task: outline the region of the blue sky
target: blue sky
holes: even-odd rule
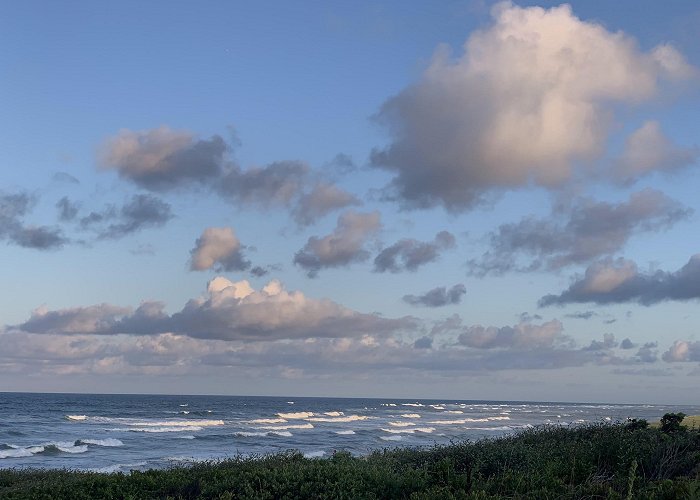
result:
[[[698,216],[697,187],[700,53],[696,32],[700,9],[694,1],[606,1],[497,3],[473,1],[447,2],[163,3],[18,3],[3,7],[0,28],[3,97],[0,103],[0,242],[3,260],[0,277],[0,390],[384,396],[559,400],[685,402],[700,378]]]

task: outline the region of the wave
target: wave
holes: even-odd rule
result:
[[[287,420],[283,418],[274,418],[268,419],[262,418],[264,419],[256,419],[248,421],[247,422],[247,423],[258,424],[270,424],[283,423],[287,422]]]
[[[85,415],[66,415],[66,417],[68,420],[75,421],[84,421],[88,419],[89,418]]]
[[[348,415],[350,416],[332,417],[327,418],[321,417],[311,417],[304,420],[314,422],[331,422],[344,423],[356,421],[360,421],[369,419],[369,416],[353,415]]]
[[[195,432],[203,430],[204,427],[194,425],[190,426],[172,426],[150,427],[134,427],[116,428],[106,429],[110,431],[123,432],[135,432],[154,433],[177,432]]]
[[[120,447],[125,444],[119,439],[108,438],[106,439],[81,439],[76,441],[74,445],[92,445],[104,447]]]
[[[182,436],[178,436],[179,439],[186,439],[190,440],[195,439],[195,436],[193,435],[186,435]]]
[[[181,411],[178,413],[186,415],[190,414],[190,411],[182,410],[184,411]]]
[[[418,407],[424,407],[425,405],[418,403],[405,403],[401,405],[403,406]]]
[[[241,437],[267,437],[272,435],[276,436],[285,437],[291,437],[294,435],[288,431],[280,431],[258,432],[250,432],[240,431],[233,434],[236,436]]]
[[[417,432],[422,433],[431,433],[435,431],[435,427],[417,427],[419,428],[401,429],[389,429],[383,428],[380,430],[393,434],[401,434],[405,433],[409,434],[413,434]]]
[[[277,413],[278,417],[286,419],[304,419],[315,416],[313,412],[293,412],[291,413]]]
[[[305,458],[319,458],[325,455],[326,453],[327,452],[321,450],[319,451],[306,452],[303,454]]]
[[[380,436],[380,439],[386,441],[399,441],[403,439],[402,436],[398,435],[394,435],[390,436]]]
[[[341,435],[354,435],[356,431],[352,430],[342,430],[340,431],[335,431],[336,434]]]
[[[409,413],[411,414],[404,414],[400,415],[401,417],[406,418],[420,418],[422,417],[418,414],[414,413]]]
[[[88,447],[85,443],[79,445],[73,442],[50,442],[38,445],[23,447],[6,444],[0,451],[0,459],[15,458],[24,458],[39,454],[46,455],[55,455],[61,453],[77,454],[88,452]]]
[[[507,426],[499,426],[495,427],[465,427],[465,429],[470,430],[474,430],[493,431],[506,431],[513,430],[513,427]]]
[[[413,422],[407,422],[397,421],[395,422],[389,422],[389,425],[396,427],[405,427],[413,426],[417,425]]]
[[[461,410],[447,410],[442,413],[449,414],[462,414],[465,413]]]
[[[147,462],[136,462],[138,463],[120,464],[116,464],[104,467],[94,468],[85,469],[86,471],[104,474],[110,474],[120,472],[124,469],[128,468],[129,472],[132,468],[145,467],[147,464]]]
[[[314,428],[313,424],[309,423],[304,424],[276,426],[262,426],[257,428],[261,429],[276,431],[292,429],[309,429]]]

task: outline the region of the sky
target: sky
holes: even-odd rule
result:
[[[690,0],[582,0],[570,2],[413,1],[305,2],[29,2],[3,4],[0,23],[0,391],[264,395],[666,403],[696,404],[700,367],[700,232],[698,226],[700,79],[699,4]]]

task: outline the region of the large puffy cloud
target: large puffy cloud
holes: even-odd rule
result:
[[[351,210],[344,213],[339,217],[335,230],[330,234],[323,237],[311,236],[305,246],[295,254],[294,263],[305,269],[310,277],[315,277],[322,268],[343,267],[355,262],[360,262],[369,259],[369,252],[365,247],[368,239],[376,234],[381,228],[380,216],[379,212],[359,213]]]
[[[79,220],[81,228],[87,230],[95,231],[99,239],[117,239],[139,231],[146,228],[160,227],[164,225],[173,217],[170,204],[150,194],[141,194],[133,196],[120,207],[111,205],[98,212],[93,211]]]
[[[190,269],[202,271],[214,268],[218,271],[239,271],[248,269],[251,265],[250,261],[246,260],[243,254],[243,248],[233,229],[229,227],[212,227],[205,229],[200,237],[196,240],[195,247],[191,251],[191,258]]]
[[[60,248],[68,242],[61,229],[56,227],[28,225],[23,220],[31,211],[36,203],[36,197],[24,192],[8,194],[0,192],[0,240],[6,240],[11,243],[22,247],[40,250],[52,250]]]
[[[593,163],[604,151],[614,117],[611,104],[635,104],[654,98],[664,83],[692,78],[695,70],[684,61],[683,56],[669,45],[660,45],[648,52],[641,51],[633,39],[621,32],[611,33],[599,24],[579,20],[567,5],[546,9],[538,7],[521,8],[508,3],[500,3],[493,9],[494,23],[489,28],[473,33],[464,44],[464,55],[453,58],[444,50],[438,51],[420,80],[386,102],[378,113],[378,120],[388,127],[393,142],[372,154],[373,163],[396,173],[389,192],[411,207],[426,207],[440,204],[453,211],[468,209],[481,202],[488,192],[524,186],[532,182],[547,187],[559,186],[573,178],[577,167]]]
[[[454,248],[456,244],[454,236],[450,233],[446,231],[441,231],[435,237],[433,242],[421,242],[414,239],[403,239],[384,249],[378,254],[374,261],[374,272],[388,272],[397,273],[403,271],[415,271],[420,267],[426,264],[437,260],[440,256],[440,252],[449,249]]]
[[[221,175],[223,160],[228,147],[220,136],[214,136],[208,140],[197,139],[191,132],[173,130],[165,125],[155,129],[135,131],[125,129],[106,141],[102,148],[101,163],[104,168],[116,170],[120,176],[131,181],[140,186],[152,190],[164,190],[186,185],[192,182],[206,182]]]
[[[205,296],[190,300],[181,311],[168,316],[161,302],[144,302],[136,310],[105,304],[51,311],[43,307],[36,309],[28,320],[12,329],[29,333],[56,334],[92,334],[115,335],[119,334],[152,335],[172,333],[205,339],[264,341],[299,338],[334,337],[351,337],[370,333],[377,335],[412,327],[413,319],[386,319],[374,314],[363,314],[349,309],[327,299],[319,300],[310,298],[297,291],[288,292],[278,281],[272,281],[260,290],[254,290],[247,281],[233,282],[219,276],[210,282]]]
[[[670,227],[678,221],[686,219],[692,212],[659,191],[646,189],[630,196],[629,200],[619,203],[597,202],[586,198],[574,200],[569,206],[555,208],[550,218],[544,219],[531,217],[523,219],[519,222],[500,226],[497,231],[490,235],[490,249],[481,258],[469,262],[471,272],[476,275],[499,274],[512,270],[529,271],[540,269],[556,270],[569,265],[587,263],[603,256],[611,255],[623,248],[629,238],[638,233],[659,231]],[[519,255],[531,258],[525,264],[518,262]]]
[[[650,172],[657,171],[671,172],[693,163],[698,159],[700,151],[697,147],[691,148],[679,146],[663,133],[658,122],[650,120],[644,123],[627,138],[624,150],[621,156],[615,164],[616,175],[622,182],[631,182]]]
[[[632,261],[624,259],[605,259],[589,266],[584,275],[576,278],[569,288],[558,295],[551,294],[540,299],[539,306],[561,305],[571,303],[583,303],[588,302],[600,304],[635,302],[645,305],[671,300],[683,301],[700,299],[700,254],[695,254],[685,265],[675,272],[670,272],[659,270],[647,273],[640,272],[636,264]]]
[[[432,289],[425,293],[420,295],[404,295],[403,300],[409,304],[418,306],[437,307],[459,304],[466,293],[466,287],[462,284],[457,284],[448,289],[447,287],[439,287]]]

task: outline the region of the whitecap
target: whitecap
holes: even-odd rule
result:
[[[421,418],[420,414],[410,413],[408,414],[401,414],[400,416],[404,418]]]
[[[77,444],[88,445],[92,445],[104,447],[120,447],[124,445],[124,444],[121,440],[117,439],[109,438],[104,439],[81,439],[75,442]]]
[[[190,440],[195,439],[195,436],[193,435],[186,435],[182,436],[176,436],[180,439],[185,439]]]
[[[304,455],[305,458],[319,458],[325,455],[326,453],[327,452],[321,450],[319,451],[305,452]]]
[[[336,411],[332,411],[330,412],[324,412],[324,416],[325,415],[333,417],[339,417],[344,415],[344,412]]]
[[[309,423],[304,424],[293,425],[271,426],[263,426],[257,427],[260,429],[271,430],[275,431],[293,429],[309,429],[314,428],[313,424]]]
[[[287,431],[272,431],[267,434],[270,434],[282,437],[292,437],[293,434],[291,432]]]
[[[203,430],[203,427],[192,425],[194,426],[172,426],[150,427],[137,427],[117,428],[107,429],[111,431],[134,432],[155,433],[178,432],[194,432]]]
[[[66,415],[66,417],[68,420],[75,421],[84,421],[88,419],[89,418],[85,415]]]
[[[290,413],[277,413],[277,414],[280,418],[289,419],[305,419],[314,416],[314,412],[294,412]]]
[[[247,422],[247,423],[256,424],[270,424],[283,423],[287,422],[287,420],[283,418],[274,418],[268,419],[262,418],[264,419],[256,419],[248,421]]]
[[[408,422],[396,421],[394,422],[389,422],[389,425],[396,427],[405,427],[413,426],[417,425],[413,422]]]
[[[339,431],[335,431],[336,434],[343,435],[354,435],[356,431],[352,430],[341,430]]]
[[[425,405],[418,403],[405,403],[401,405],[403,406],[418,407],[424,407]]]
[[[513,430],[513,428],[509,426],[499,426],[497,427],[464,427],[464,429],[471,430],[496,431],[504,431]]]
[[[325,417],[311,417],[304,420],[314,422],[331,422],[344,423],[356,421],[366,420],[370,417],[366,416],[354,415],[350,415],[348,416],[323,418]]]
[[[433,427],[416,427],[418,428],[402,429],[389,429],[383,428],[380,430],[393,434],[400,434],[404,433],[413,434],[417,432],[424,433],[431,433],[436,429]]]
[[[398,441],[403,439],[402,436],[398,435],[394,435],[390,436],[380,436],[380,439],[386,441]]]

